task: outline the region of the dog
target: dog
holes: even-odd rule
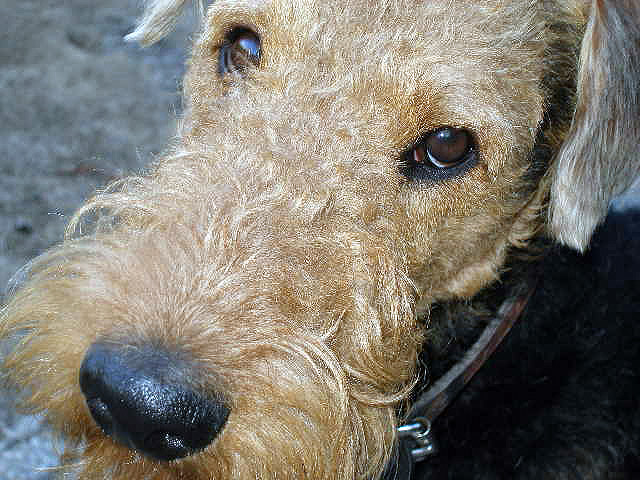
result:
[[[562,258],[547,238],[585,252],[613,197],[627,190],[640,172],[640,5],[632,0],[596,0],[381,2],[260,2],[217,0],[207,9],[184,82],[185,110],[176,140],[146,175],[119,180],[80,207],[62,244],[32,262],[26,280],[2,311],[2,336],[20,338],[4,365],[12,379],[26,392],[25,403],[70,439],[62,463],[81,478],[192,479],[339,479],[402,478],[614,478],[638,464],[632,412],[638,402],[601,393],[602,382],[589,382],[587,367],[553,375],[564,362],[585,360],[599,343],[587,342],[565,359],[565,347],[546,364],[523,358],[522,365],[545,365],[533,378],[526,369],[516,375],[518,352],[537,352],[545,360],[544,334],[567,325],[588,325],[600,340],[601,324],[547,322],[556,316],[534,314],[551,272],[561,277]],[[475,377],[459,376],[443,383],[447,409],[422,417],[410,448],[403,446],[403,419],[414,420],[410,411],[466,353],[473,343],[493,317],[517,324],[495,357]],[[155,0],[129,39],[150,45],[169,31],[185,1]],[[558,385],[566,379],[601,397],[602,416],[582,416],[580,401],[571,403]],[[631,352],[622,363],[627,394],[636,385]],[[504,379],[515,399],[495,393],[496,378]],[[413,465],[414,449],[436,460]],[[531,423],[512,421],[515,403]],[[546,270],[529,257],[554,259]],[[573,434],[558,438],[544,435],[565,429]],[[498,429],[481,415],[486,405]],[[626,324],[618,321],[617,338],[623,338]],[[449,389],[471,381],[462,394]]]

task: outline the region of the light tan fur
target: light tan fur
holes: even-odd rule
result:
[[[582,45],[580,73],[578,81],[578,101],[572,127],[556,161],[552,192],[551,231],[564,243],[580,250],[586,250],[593,230],[604,218],[610,201],[631,186],[640,173],[640,142],[640,122],[637,117],[640,110],[640,60],[637,55],[640,42],[640,4],[633,0],[624,0],[619,2],[595,1]]]
[[[177,19],[187,0],[152,0],[147,7],[144,15],[136,29],[125,37],[125,40],[142,44],[147,46],[157,42],[167,35],[173,28]],[[203,13],[204,9],[202,1],[196,2],[199,12]]]
[[[378,477],[391,454],[397,412],[411,390],[424,333],[417,312],[427,312],[433,301],[472,296],[496,278],[512,245],[521,246],[544,228],[550,184],[555,185],[552,207],[555,235],[582,249],[610,199],[638,170],[638,112],[637,57],[592,79],[589,72],[602,66],[602,48],[593,43],[610,10],[617,9],[616,23],[625,12],[638,16],[636,3],[596,1],[594,9],[578,1],[310,1],[216,1],[209,8],[185,78],[185,112],[177,141],[146,176],[125,179],[98,194],[80,209],[63,244],[33,262],[28,280],[2,312],[3,335],[24,334],[6,365],[14,379],[31,393],[26,403],[72,439],[65,459],[84,478],[145,479],[365,479]],[[78,386],[78,371],[87,348],[98,338],[135,345],[150,344],[183,350],[203,366],[200,384],[224,393],[232,412],[221,435],[204,451],[175,462],[154,462],[111,441],[92,421]],[[480,162],[463,176],[428,185],[407,179],[399,171],[403,151],[424,133],[445,125],[469,128],[477,138]],[[263,41],[260,65],[245,76],[219,77],[218,54],[226,33],[235,26],[251,26]],[[130,38],[150,44],[165,34],[184,2],[157,0]],[[576,154],[605,110],[621,120],[612,139],[599,132],[600,149]],[[601,175],[602,181],[590,187],[587,171],[612,156],[627,164],[623,174]],[[591,11],[578,92],[578,116],[570,129],[579,44]],[[538,147],[557,152],[570,131],[556,166],[531,165]],[[586,121],[594,92],[613,84],[613,96]],[[596,201],[593,209],[578,198],[565,206],[572,187]],[[615,108],[631,94],[635,103]],[[569,156],[580,166],[565,166]],[[583,220],[584,208],[596,212]]]

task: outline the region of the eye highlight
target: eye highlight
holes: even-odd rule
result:
[[[219,52],[219,72],[222,76],[228,73],[243,73],[250,67],[254,67],[258,65],[260,61],[261,49],[261,43],[259,35],[251,29],[240,27],[232,30],[227,34]]]
[[[401,169],[402,173],[408,178],[423,179],[435,181],[441,181],[464,173],[477,163],[477,149],[472,135],[467,129],[446,126],[427,133],[405,152]]]

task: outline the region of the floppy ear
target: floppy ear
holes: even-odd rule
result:
[[[137,42],[144,46],[148,46],[162,39],[172,31],[178,18],[188,0],[149,0],[145,8],[145,12],[136,29],[125,37],[126,41]],[[204,0],[200,0],[195,3],[201,14],[204,10]]]
[[[593,0],[589,20],[582,43],[577,88],[577,103],[572,125],[555,161],[550,200],[550,231],[561,242],[582,251],[587,247],[594,230],[606,215],[609,204],[613,197],[625,191],[640,173],[640,0]]]

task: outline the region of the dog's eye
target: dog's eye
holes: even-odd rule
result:
[[[241,73],[251,66],[257,66],[260,60],[261,46],[259,36],[252,30],[245,28],[236,28],[228,33],[220,50],[219,63],[220,74],[223,75],[233,72],[237,72]]]
[[[443,180],[465,172],[474,165],[477,159],[475,146],[472,135],[467,129],[449,127],[443,127],[426,134],[405,153],[402,171],[407,177],[414,178],[436,180]]]
[[[465,159],[469,151],[471,144],[470,134],[465,130],[446,127],[429,134],[413,148],[413,159],[416,164],[424,164],[427,162],[438,168],[450,168],[456,166]]]

